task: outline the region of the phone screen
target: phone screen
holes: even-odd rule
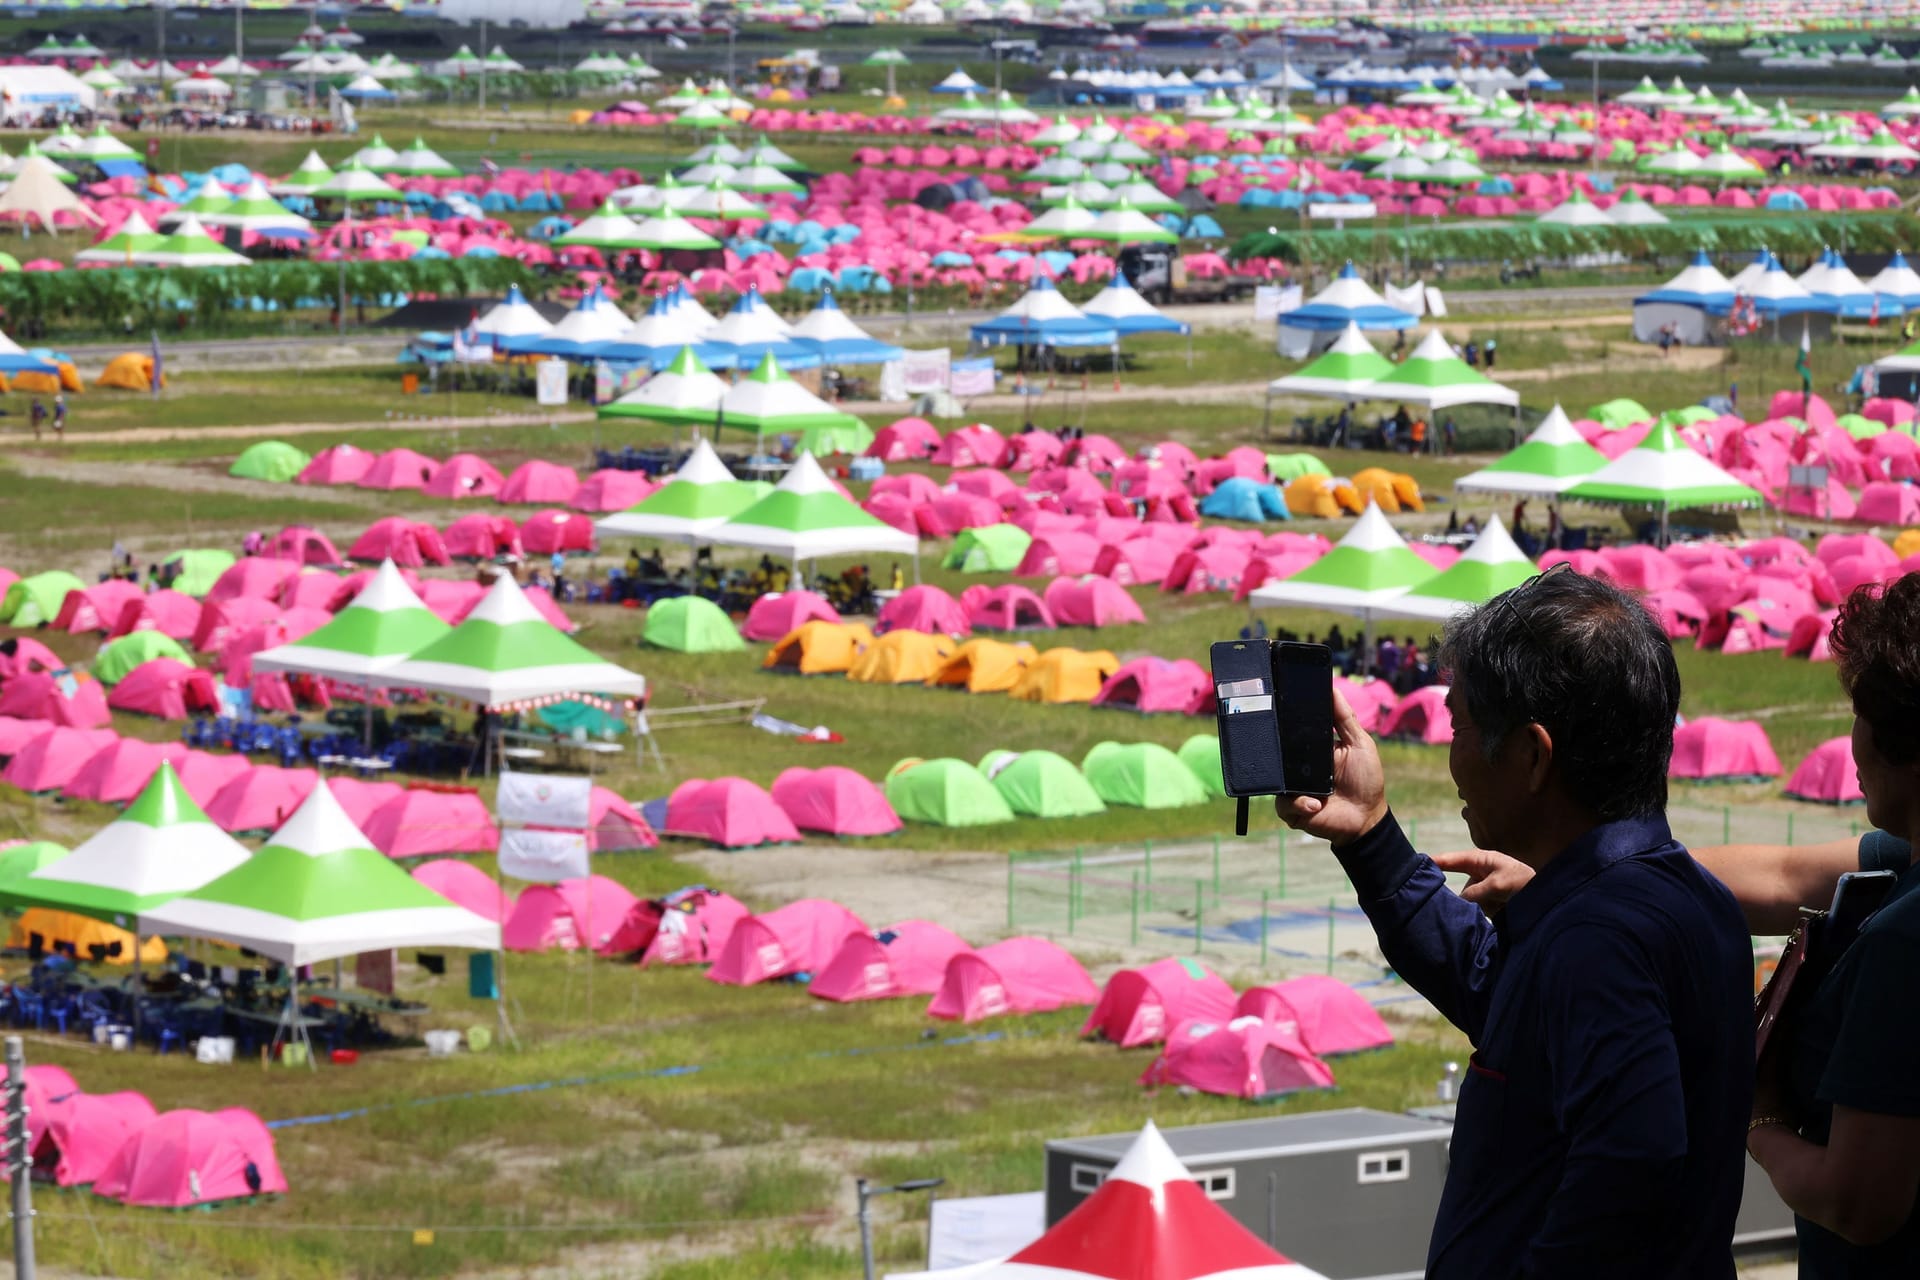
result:
[[[1279,729],[1286,794],[1325,796],[1333,790],[1333,718],[1331,650],[1322,645],[1283,643],[1275,646],[1273,669],[1279,709]]]

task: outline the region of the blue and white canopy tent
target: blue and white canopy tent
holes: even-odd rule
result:
[[[831,292],[826,291],[817,306],[792,327],[792,341],[811,350],[827,363],[836,365],[880,364],[901,359],[905,353],[901,347],[879,341],[864,331],[841,310]]]
[[[1039,275],[1021,298],[991,319],[970,327],[970,341],[981,346],[1007,345],[1072,347],[1117,346],[1120,331],[1109,321],[1085,315],[1060,293],[1051,279]]]
[[[1699,345],[1708,339],[1708,315],[1711,307],[1731,305],[1736,292],[1734,285],[1712,262],[1705,250],[1700,250],[1685,269],[1661,287],[1633,299],[1633,335],[1638,342],[1657,342],[1662,329],[1672,324],[1676,338],[1689,345]]]
[[[1082,312],[1091,319],[1109,321],[1121,336],[1149,333],[1170,333],[1189,337],[1187,357],[1188,368],[1192,367],[1191,327],[1186,323],[1166,315],[1140,294],[1124,276],[1116,274],[1110,283],[1084,305]]]

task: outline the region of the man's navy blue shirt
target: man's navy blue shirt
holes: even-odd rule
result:
[[[1731,894],[1674,841],[1663,818],[1628,820],[1595,827],[1546,865],[1493,921],[1449,889],[1439,868],[1412,848],[1391,816],[1352,844],[1336,850],[1395,970],[1470,1038],[1475,1048],[1460,1092],[1448,1176],[1427,1259],[1428,1280],[1484,1280],[1634,1276],[1638,1280],[1731,1280],[1731,1241],[1742,1191],[1753,1072],[1752,955],[1744,920]]]

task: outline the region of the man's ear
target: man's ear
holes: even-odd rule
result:
[[[1537,723],[1528,723],[1523,729],[1517,744],[1521,753],[1515,763],[1523,770],[1530,794],[1538,794],[1545,790],[1554,759],[1554,746],[1549,730]]]

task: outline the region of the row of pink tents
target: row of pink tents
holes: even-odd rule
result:
[[[831,765],[819,768],[794,767],[782,771],[769,791],[743,778],[690,779],[677,786],[668,798],[664,830],[667,834],[706,841],[723,848],[742,848],[768,844],[801,842],[801,829],[844,838],[884,835],[900,830],[902,823],[878,786],[849,768]]]
[[[94,1194],[129,1205],[175,1209],[218,1204],[288,1191],[271,1132],[255,1113],[239,1107],[210,1113],[186,1108],[159,1114],[148,1099],[138,1092],[87,1094],[64,1068],[39,1063],[26,1069],[27,1139],[36,1170],[48,1170],[54,1183],[63,1188],[91,1187]]]
[[[567,507],[584,512],[605,512],[625,509],[650,494],[655,486],[643,472],[608,469],[597,471],[583,480],[572,468],[541,460],[528,460],[504,476],[488,460],[471,453],[459,453],[441,462],[403,447],[375,454],[344,443],[321,451],[295,478],[296,483],[311,485],[349,485],[382,492],[417,491],[424,496],[456,501],[471,498],[492,498],[503,504]]]

